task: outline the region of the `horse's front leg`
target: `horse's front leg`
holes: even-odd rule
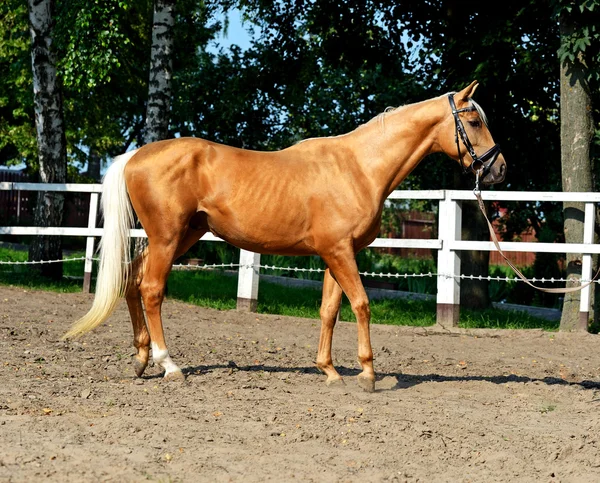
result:
[[[366,392],[373,392],[375,387],[375,374],[373,366],[373,354],[370,339],[370,310],[369,301],[361,281],[355,258],[355,254],[350,243],[343,245],[339,245],[328,252],[323,258],[340,286],[346,294],[351,304],[352,309],[357,319],[358,343],[358,359],[363,371],[358,376],[358,383]]]
[[[339,384],[343,384],[343,380],[333,365],[331,354],[333,332],[337,319],[341,302],[342,290],[331,274],[330,269],[327,269],[324,276],[322,300],[320,311],[321,323],[321,328],[317,360],[317,367],[327,376],[326,385]]]

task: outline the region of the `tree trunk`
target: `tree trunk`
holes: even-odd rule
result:
[[[155,0],[152,38],[151,59],[144,140],[145,144],[165,139],[167,138],[170,115],[170,107],[172,88],[172,71],[174,12],[175,0]],[[147,242],[146,238],[137,238],[134,245],[134,256],[141,254]]]
[[[465,37],[460,34],[465,30],[461,15],[463,9],[459,0],[445,0],[444,5],[446,14],[448,43],[442,59],[442,67],[449,90],[456,90],[464,87],[461,83],[465,82],[462,78],[465,72],[470,72],[470,64],[461,53],[461,46],[464,46]],[[463,206],[462,223],[462,240],[489,241],[489,233],[486,222],[475,202],[471,203],[464,202]],[[470,280],[462,279],[461,284],[460,303],[462,307],[474,309],[484,309],[490,307],[489,281]],[[466,250],[461,252],[461,274],[487,277],[489,273],[489,252],[485,251]],[[463,175],[461,170],[455,169],[454,188],[472,190],[475,185],[475,178],[473,174]]]
[[[155,0],[152,40],[148,98],[146,117],[146,126],[144,142],[148,143],[168,138],[169,117],[172,88],[173,29],[174,25],[174,12],[175,0]]]
[[[561,155],[562,186],[564,192],[592,192],[592,169],[590,155],[590,145],[593,134],[593,122],[591,112],[591,97],[585,80],[586,66],[583,58],[578,55],[573,63],[567,60],[560,66],[560,89]],[[565,242],[570,243],[583,243],[583,229],[584,207],[583,203],[563,203]],[[560,331],[588,330],[588,320],[579,320],[580,291],[576,291],[565,295],[560,326]],[[579,285],[581,277],[582,254],[567,254],[567,286]],[[561,36],[569,35],[572,29],[567,20],[561,16],[560,23]]]
[[[490,241],[490,236],[486,220],[475,202],[463,202],[462,209],[462,217],[463,221],[461,235],[462,240],[483,241]],[[489,293],[489,280],[475,280],[463,279],[461,282],[460,303],[462,307],[480,310],[488,308],[491,304]],[[490,251],[467,250],[461,252],[461,274],[487,277],[489,273],[489,265]],[[472,190],[476,181],[471,175],[461,175],[455,182],[457,189]]]
[[[96,182],[100,182],[102,177],[101,174],[101,168],[102,160],[98,152],[94,147],[90,147],[90,151],[88,157],[88,163],[87,170],[82,174],[96,181]]]
[[[40,181],[44,183],[66,183],[66,147],[60,86],[57,79],[55,57],[51,48],[53,0],[28,0],[30,27],[32,42],[32,61],[35,119],[37,137]],[[64,204],[64,194],[53,192],[39,192],[35,214],[35,222],[37,226],[61,226],[63,218]],[[35,238],[30,248],[29,255],[30,260],[57,260],[62,258],[62,245],[60,236],[40,236]],[[41,274],[55,278],[62,278],[62,263],[41,265]]]

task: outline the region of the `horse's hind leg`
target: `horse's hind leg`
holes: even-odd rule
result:
[[[327,377],[326,384],[330,385],[339,383],[343,385],[343,380],[333,365],[331,354],[332,340],[334,327],[337,321],[342,295],[342,291],[339,285],[332,275],[328,268],[324,275],[322,301],[320,310],[321,324],[321,329],[317,359],[317,366]]]
[[[154,361],[165,370],[164,378],[168,380],[183,380],[184,376],[179,368],[172,360],[166,346],[161,315],[161,309],[164,298],[167,279],[174,261],[179,256],[184,254],[206,231],[191,228],[177,241],[174,237],[170,239],[160,238],[150,239],[146,269],[140,285],[140,291],[145,306],[152,351]]]
[[[128,286],[126,293],[126,299],[132,321],[134,336],[133,344],[136,349],[136,354],[134,358],[134,369],[137,376],[141,377],[147,367],[149,358],[150,340],[150,336],[146,324],[139,286],[143,277],[146,259],[148,254],[148,249],[146,248],[141,255],[134,260],[131,267],[131,273]]]

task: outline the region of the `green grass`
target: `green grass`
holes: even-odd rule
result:
[[[507,329],[542,329],[548,331],[557,331],[559,327],[559,321],[551,321],[533,316],[526,312],[522,311],[513,311],[490,308],[485,310],[479,311],[461,309],[459,326],[463,328]]]
[[[80,292],[82,285],[81,281],[64,278],[62,280],[56,281],[40,276],[34,268],[30,265],[0,265],[0,284],[17,286],[26,288],[65,293]],[[28,256],[27,252],[0,247],[0,260],[4,261],[19,262],[27,261]],[[69,262],[64,264],[64,274],[81,277],[83,273],[84,261]],[[77,257],[82,256],[81,254],[74,254],[69,257]]]
[[[223,310],[236,309],[237,291],[237,278],[216,272],[186,271],[171,272],[167,285],[168,297],[177,299],[191,304]]]
[[[168,296],[189,303],[224,310],[236,308],[237,295],[237,277],[228,276],[215,272],[181,272],[172,272],[168,282]],[[272,283],[261,281],[257,312],[280,315],[318,319],[321,299],[321,290],[309,288],[293,288]],[[429,326],[435,324],[435,302],[424,301],[394,300],[375,300],[371,304],[373,322],[397,325]],[[349,302],[345,299],[342,308],[341,319],[347,321],[355,321]]]
[[[168,281],[168,297],[189,303],[221,310],[235,309],[237,296],[237,277],[218,272],[198,271],[178,271],[172,273]],[[321,296],[320,290],[308,288],[294,288],[261,281],[259,293],[258,312],[263,313],[318,319]],[[415,326],[430,326],[435,324],[436,305],[434,300],[387,299],[371,301],[372,323]],[[524,312],[514,312],[490,309],[483,311],[471,311],[463,309],[461,313],[460,326],[466,328],[524,329],[539,328],[546,330],[558,330],[558,323],[534,317]],[[18,286],[33,289],[61,292],[81,292],[82,280],[73,280],[66,278],[60,281],[50,281],[40,276],[28,266],[12,266],[0,265],[0,284]],[[0,260],[13,261],[25,261],[28,253],[0,248]],[[83,273],[83,261],[64,263],[65,275],[81,277]],[[348,302],[345,298],[342,307],[341,320],[354,321],[355,319]],[[72,257],[83,256],[74,253]]]
[[[217,272],[199,272],[173,272],[169,278],[168,287],[169,297],[190,303],[222,310],[234,309],[236,305],[237,277],[223,275]],[[308,288],[293,288],[262,281],[259,289],[258,312],[272,314],[318,319],[321,296],[320,290]],[[430,326],[435,324],[436,304],[434,300],[383,299],[370,302],[373,323],[415,326]],[[466,328],[487,328],[522,329],[541,328],[545,330],[557,330],[559,324],[534,317],[525,312],[519,312],[490,309],[482,311],[474,311],[462,309],[461,313],[460,326]],[[341,321],[356,321],[348,302],[345,298],[342,305]]]

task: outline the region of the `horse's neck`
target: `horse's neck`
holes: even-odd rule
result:
[[[442,114],[434,100],[409,105],[384,114],[355,130],[348,136],[352,139],[357,159],[366,174],[381,193],[380,196],[387,197],[398,185],[418,164],[425,156],[435,151],[436,137],[436,127],[442,119]]]

